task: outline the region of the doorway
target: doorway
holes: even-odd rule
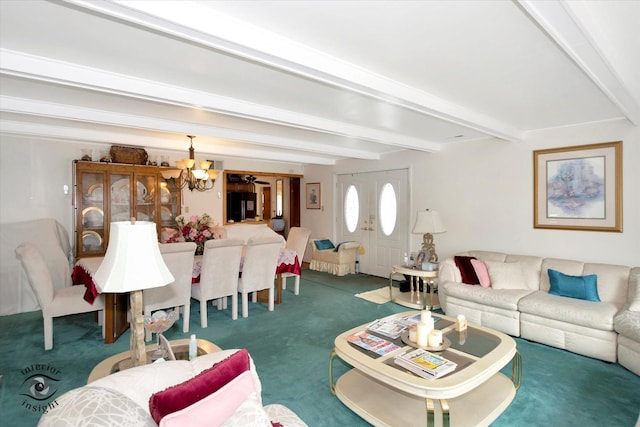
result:
[[[408,231],[410,215],[408,192],[408,169],[393,170],[343,175],[337,175],[337,213],[337,237],[339,242],[350,241],[357,241],[361,243],[359,258],[360,272],[381,277],[388,277],[393,265],[400,264],[404,253],[408,251],[409,245]]]

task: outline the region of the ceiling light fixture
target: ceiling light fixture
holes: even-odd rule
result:
[[[199,191],[204,191],[212,189],[219,172],[211,169],[212,161],[203,161],[199,162],[200,169],[195,169],[195,151],[193,145],[193,139],[196,137],[192,135],[186,135],[190,139],[189,158],[176,161],[177,170],[171,170],[162,173],[164,180],[173,180],[175,185],[180,189],[188,187],[190,191],[196,190]]]

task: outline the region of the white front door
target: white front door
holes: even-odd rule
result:
[[[359,241],[362,247],[359,257],[360,272],[382,277],[387,277],[393,265],[401,263],[404,252],[408,252],[408,226],[410,216],[408,194],[408,169],[338,175],[337,180],[338,207],[337,220],[337,233],[338,241]]]

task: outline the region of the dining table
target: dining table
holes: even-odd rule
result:
[[[105,303],[105,343],[109,344],[114,342],[130,327],[127,320],[128,302],[127,293],[118,294],[104,293]],[[82,258],[77,261],[72,271],[72,285],[83,285],[86,289],[83,299],[92,304],[100,294],[93,280],[93,276],[100,266],[104,257],[92,257],[88,258]],[[301,266],[295,250],[287,248],[281,248],[275,273],[276,281],[274,303],[279,305],[282,301],[282,273],[291,273],[301,275]],[[198,285],[202,263],[202,255],[195,255],[192,274],[192,283]],[[258,291],[258,301],[266,302],[268,297],[268,291]],[[240,270],[242,271],[242,260]]]

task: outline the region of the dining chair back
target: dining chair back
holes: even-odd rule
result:
[[[284,239],[280,236],[256,239],[249,239],[247,246],[243,264],[241,277],[238,281],[238,291],[242,297],[242,317],[248,317],[248,293],[254,293],[252,299],[254,303],[257,299],[255,292],[262,290],[268,290],[268,310],[273,312],[274,306],[274,281],[280,249],[284,246]]]
[[[183,333],[189,332],[190,312],[191,286],[195,251],[197,246],[195,242],[179,242],[177,243],[160,243],[159,246],[162,257],[164,261],[175,280],[166,286],[147,289],[143,290],[143,311],[145,316],[151,316],[152,312],[157,310],[171,308],[175,310],[182,311],[183,321]],[[151,331],[146,331],[145,339],[149,341],[152,337]]]
[[[99,311],[99,321],[102,325],[102,337],[105,333],[103,317],[104,313],[104,301],[101,295],[91,304],[84,300],[85,286],[68,286],[54,290],[52,274],[41,252],[33,243],[23,242],[14,251],[24,270],[37,299],[42,311],[44,327],[44,344],[45,350],[53,349],[53,318],[74,314]]]
[[[302,264],[305,251],[311,234],[311,230],[307,228],[297,227],[291,227],[287,239],[285,247],[296,251],[299,263]],[[284,290],[286,288],[287,277],[295,277],[294,288],[294,294],[299,296],[300,275],[288,272],[281,273],[282,281],[282,286]]]
[[[237,320],[238,304],[238,281],[244,241],[240,239],[214,239],[205,242],[201,265],[200,282],[192,285],[191,296],[200,302],[201,327],[207,328],[207,300],[217,300],[217,309],[226,308],[227,297],[231,296],[232,302],[231,316],[233,320]]]

